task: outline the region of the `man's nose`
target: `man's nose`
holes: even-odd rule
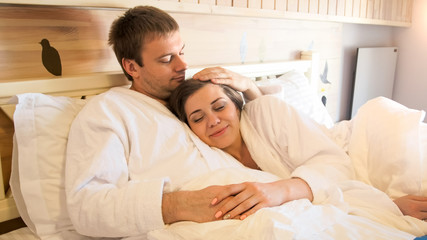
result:
[[[186,61],[185,60],[183,55],[178,55],[176,59],[177,59],[176,63],[176,67],[175,68],[177,72],[184,71],[188,68],[188,65]]]

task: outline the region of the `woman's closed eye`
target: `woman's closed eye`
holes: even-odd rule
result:
[[[224,101],[219,101],[215,103],[212,107],[214,111],[221,111],[226,107],[227,103]]]
[[[195,113],[197,114],[192,114],[191,118],[190,119],[191,122],[197,123],[202,121],[204,117],[204,114],[200,113]]]

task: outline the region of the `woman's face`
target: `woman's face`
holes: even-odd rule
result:
[[[221,149],[225,149],[240,140],[240,126],[239,122],[240,112],[231,100],[224,92],[220,86],[213,84],[208,84],[203,87],[191,95],[187,100],[184,106],[189,126],[192,130],[199,138],[210,146],[216,147]]]

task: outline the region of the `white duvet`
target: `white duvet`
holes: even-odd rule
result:
[[[151,239],[182,239],[189,240],[201,239],[205,240],[214,239],[249,239],[355,239],[413,239],[414,235],[378,223],[367,218],[347,214],[354,210],[342,202],[344,196],[341,191],[337,193],[329,202],[321,205],[313,205],[307,200],[292,201],[277,207],[262,209],[242,221],[238,220],[225,220],[207,223],[182,222],[173,224],[163,229],[150,232],[147,237]],[[219,170],[197,179],[186,185],[183,189],[199,189],[214,184],[223,184],[236,183],[244,181],[260,181],[267,182],[276,180],[279,178],[267,172],[260,172],[249,169],[245,170],[231,168]],[[136,237],[127,239],[140,239]],[[353,191],[348,197],[352,197]]]

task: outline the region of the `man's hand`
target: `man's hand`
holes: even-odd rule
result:
[[[163,219],[165,224],[169,224],[180,221],[207,222],[217,220],[214,216],[218,210],[225,203],[214,205],[211,204],[212,200],[222,191],[227,187],[223,186],[209,186],[209,187],[196,191],[182,191],[167,193],[163,193],[162,208]]]
[[[402,197],[401,197],[394,200],[394,202],[399,208],[404,215],[408,215],[425,221],[427,220],[427,197],[411,195],[407,195]]]
[[[232,71],[219,67],[213,67],[209,68],[206,68],[195,74],[192,78],[202,81],[207,81],[209,80],[216,84],[224,84],[229,86],[238,91],[242,92],[247,100],[252,100],[262,95],[261,91],[259,89],[253,80],[247,77],[241,75]]]

